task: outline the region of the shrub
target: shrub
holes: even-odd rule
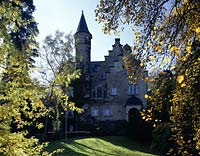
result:
[[[164,154],[168,152],[170,148],[170,143],[169,139],[171,135],[171,133],[169,123],[162,123],[154,129],[152,133],[152,139],[153,137],[151,148],[155,151],[160,152],[158,153]]]

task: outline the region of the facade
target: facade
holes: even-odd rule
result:
[[[76,57],[76,65],[78,69],[81,69],[82,73],[81,81],[83,86],[82,88],[80,85],[78,90],[76,90],[78,96],[81,95],[88,100],[84,104],[85,112],[92,116],[99,121],[110,120],[128,120],[130,110],[133,109],[141,110],[142,108],[146,108],[146,101],[144,97],[147,91],[147,84],[142,80],[138,80],[136,84],[132,85],[128,82],[127,75],[123,60],[123,57],[131,52],[131,47],[127,44],[123,46],[120,43],[120,39],[116,38],[111,50],[109,50],[109,55],[105,57],[105,61],[91,61],[91,46],[92,34],[90,33],[85,20],[83,12],[78,26],[77,31],[74,36],[75,37]],[[143,73],[147,75],[147,72]]]

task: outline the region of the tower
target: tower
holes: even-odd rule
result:
[[[89,98],[91,94],[91,42],[92,36],[88,29],[84,15],[82,10],[82,13],[77,30],[74,36],[75,40],[75,46],[76,64],[76,69],[81,69],[81,79],[76,83],[80,83],[78,86],[78,87],[75,92],[77,97]]]
[[[91,57],[91,42],[92,36],[88,29],[83,12],[82,10],[82,13],[78,27],[76,32],[74,36],[75,40],[76,54],[76,67],[77,69],[81,69],[82,71],[83,76],[88,76],[90,75]]]

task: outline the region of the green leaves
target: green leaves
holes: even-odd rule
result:
[[[48,96],[46,99],[48,107],[54,108],[53,109],[53,119],[54,131],[60,131],[61,119],[62,114],[64,114],[66,110],[70,109],[71,110],[81,112],[81,109],[77,108],[73,102],[69,102],[69,98],[73,93],[73,88],[70,86],[72,81],[80,77],[80,71],[75,69],[75,60],[73,54],[72,56],[73,48],[73,36],[70,34],[66,35],[62,32],[58,31],[56,31],[54,35],[49,35],[45,38],[42,50],[43,52],[42,58],[43,62],[42,76],[48,87],[47,88],[47,92]]]
[[[133,0],[129,0],[110,2],[106,0],[101,0],[96,10],[96,14],[98,21],[104,23],[104,32],[116,31],[128,23],[132,29],[137,31],[133,51],[134,55],[126,56],[125,60],[128,77],[132,82],[136,81],[135,77],[141,78],[143,72],[138,71],[138,66],[143,67],[148,67],[148,71],[162,77],[155,78],[154,86],[156,88],[152,88],[152,94],[150,101],[153,105],[155,110],[160,110],[161,114],[170,115],[173,134],[172,138],[173,142],[172,148],[169,153],[172,155],[199,155],[199,142],[197,138],[199,139],[200,120],[199,89],[200,84],[199,80],[199,62],[200,24],[200,16],[199,11],[200,5],[199,1],[181,0],[177,1],[161,0],[149,0],[143,1]],[[173,67],[174,76],[169,79],[161,71],[166,71]],[[136,61],[137,58],[142,59],[142,64]],[[171,90],[168,90],[172,82]]]
[[[1,68],[0,73],[1,73],[0,80],[0,153],[4,155],[12,156],[31,155],[42,155],[42,149],[43,145],[39,145],[38,139],[32,137],[27,138],[27,131],[21,129],[25,129],[25,127],[36,124],[37,128],[41,128],[41,123],[37,123],[36,120],[41,117],[46,115],[48,111],[44,105],[41,100],[44,95],[44,92],[41,86],[40,86],[30,78],[29,71],[31,67],[30,58],[32,53],[33,47],[36,47],[34,38],[36,31],[32,14],[33,8],[32,1],[26,1],[16,0],[12,1],[2,0],[0,3],[0,26],[1,30],[0,35],[0,39],[3,39],[0,44],[0,64]],[[33,27],[30,25],[33,24]]]

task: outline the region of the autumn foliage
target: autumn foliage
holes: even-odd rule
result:
[[[200,55],[200,16],[199,12],[200,4],[199,0],[148,0],[144,1],[130,0],[100,0],[96,10],[97,21],[103,23],[103,28],[106,34],[112,31],[117,32],[124,29],[124,26],[128,24],[132,29],[135,43],[132,47],[133,53],[125,59],[126,66],[128,73],[129,79],[134,82],[135,80],[136,72],[139,66],[147,69],[151,75],[146,81],[150,82],[152,87],[150,94],[145,96],[151,104],[151,108],[143,112],[143,118],[148,121],[152,121],[155,127],[163,125],[170,127],[170,134],[169,138],[171,148],[164,154],[175,155],[198,155],[200,150],[199,146],[200,138],[200,109],[199,88],[200,72],[199,67]],[[134,59],[141,59],[140,63],[133,64]],[[137,74],[141,74],[142,77],[143,72]]]

